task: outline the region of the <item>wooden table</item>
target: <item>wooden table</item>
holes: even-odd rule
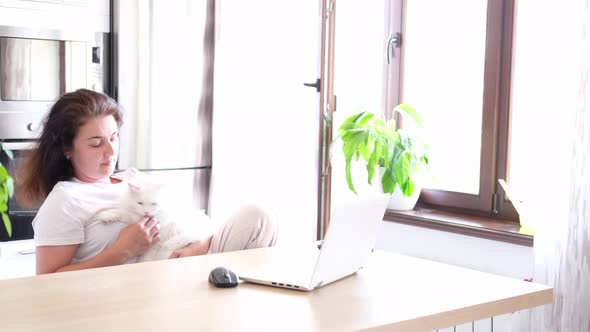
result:
[[[279,252],[293,252],[292,248],[276,247],[188,258],[63,273],[0,281],[0,331],[293,331],[349,331],[354,330],[429,331],[546,304],[552,302],[552,288],[546,286],[377,250],[372,254],[368,265],[356,274],[311,292],[305,292],[244,283],[233,289],[216,289],[207,282],[210,269],[219,266],[228,266],[238,273],[248,268],[270,264]]]

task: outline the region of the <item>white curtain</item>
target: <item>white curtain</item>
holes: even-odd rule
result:
[[[513,112],[528,112],[525,144],[529,147],[530,163],[521,190],[524,203],[535,228],[535,240],[534,244],[535,262],[534,281],[554,287],[554,303],[522,313],[515,319],[511,329],[520,332],[525,331],[538,332],[553,331],[574,332],[590,330],[590,185],[590,82],[590,2],[586,0],[574,0],[561,3],[557,6],[553,1],[522,0],[517,2],[518,22],[517,26],[513,92]]]

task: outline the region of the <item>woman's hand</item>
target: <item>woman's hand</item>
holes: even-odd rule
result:
[[[125,228],[119,233],[119,236],[114,246],[116,246],[130,258],[140,256],[148,250],[152,244],[156,243],[160,238],[159,233],[160,227],[156,219],[154,218],[145,217],[140,221]]]
[[[207,254],[211,243],[212,235],[206,239],[199,241],[194,242],[182,248],[178,249],[173,252],[169,258],[176,258],[194,256]]]
[[[131,258],[139,256],[148,250],[148,248],[160,239],[159,232],[159,226],[156,219],[151,219],[146,217],[140,220],[138,223],[128,226],[121,230],[115,244],[107,248],[97,255],[84,261],[73,264],[70,263],[80,245],[50,246],[37,246],[37,274],[49,273],[61,271],[69,271],[123,264]]]

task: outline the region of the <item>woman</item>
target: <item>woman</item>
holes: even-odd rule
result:
[[[99,223],[84,227],[84,222],[100,209],[118,203],[128,187],[127,181],[140,173],[133,168],[113,175],[119,146],[118,132],[122,122],[122,112],[117,103],[106,95],[85,89],[81,89],[62,96],[49,111],[38,145],[17,176],[18,193],[23,204],[33,204],[43,202],[33,222],[35,234],[37,274],[76,270],[115,265],[133,262],[159,240],[159,224],[154,218],[144,217],[131,226],[120,223]],[[170,258],[174,258],[275,245],[276,237],[276,226],[261,210],[254,207],[245,207],[231,218],[213,235],[173,252]]]

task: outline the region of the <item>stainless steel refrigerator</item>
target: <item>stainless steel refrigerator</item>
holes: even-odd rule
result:
[[[114,74],[113,90],[116,98],[124,109],[124,124],[120,131],[120,149],[118,169],[134,167],[165,181],[175,188],[175,199],[204,210],[208,209],[211,172],[211,141],[213,68],[214,12],[213,1],[192,2],[185,1],[183,6],[171,6],[165,2],[115,1],[113,6],[114,38],[113,52]]]

